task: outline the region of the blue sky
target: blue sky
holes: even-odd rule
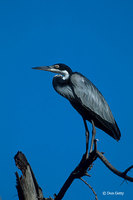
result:
[[[57,94],[52,87],[52,80],[53,74],[45,72],[32,70],[32,66],[49,65],[61,62],[68,65],[75,71],[79,71],[91,80],[99,89],[105,97],[110,106],[116,120],[120,128],[122,136],[118,143],[106,134],[97,129],[98,147],[99,150],[105,152],[105,155],[109,160],[117,169],[122,170],[133,164],[133,149],[132,145],[133,137],[132,131],[133,93],[133,11],[133,2],[128,0],[102,1],[90,1],[84,0],[80,1],[60,0],[28,0],[18,1],[0,0],[0,61],[1,71],[0,75],[1,95],[1,114],[0,118],[1,123],[0,130],[1,134],[0,145],[0,157],[1,161],[0,170],[0,195],[3,200],[13,199],[17,199],[17,193],[15,187],[16,182],[14,173],[17,169],[13,159],[18,150],[23,151],[30,163],[45,197],[51,196],[55,193],[58,193],[65,180],[81,159],[82,155],[85,151],[85,132],[82,120],[80,116],[71,106],[67,100]],[[100,160],[97,160],[91,172],[92,178],[85,178],[98,194],[99,199],[111,199],[130,200],[132,195],[132,183],[125,183],[121,185],[123,180],[110,172],[103,164]],[[66,200],[94,199],[92,192],[80,180],[75,180],[63,199]],[[102,191],[119,192],[124,192],[124,196],[103,196]],[[88,122],[89,128],[91,132],[91,126]],[[133,171],[128,174],[133,176]]]

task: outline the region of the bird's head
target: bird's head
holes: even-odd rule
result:
[[[59,74],[61,75],[63,80],[67,80],[72,73],[72,71],[67,65],[59,63],[60,64],[56,64],[49,66],[34,67],[31,69],[34,69],[48,71]]]

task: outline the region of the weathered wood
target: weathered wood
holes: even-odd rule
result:
[[[16,186],[19,198],[19,200],[44,200],[45,198],[43,196],[42,190],[39,186],[37,182],[33,172],[25,156],[22,152],[18,152],[14,157],[16,165],[22,172],[22,176],[20,178],[17,172],[15,173],[16,175],[17,184]]]

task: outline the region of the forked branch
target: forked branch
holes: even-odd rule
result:
[[[94,162],[98,157],[105,164],[107,168],[113,172],[115,174],[121,177],[125,180],[127,180],[131,182],[133,182],[133,177],[128,176],[127,174],[133,167],[133,165],[129,167],[123,172],[118,171],[115,167],[114,168],[108,160],[107,160],[103,154],[97,150],[97,140],[94,138],[95,134],[94,123],[93,126],[93,139],[91,143],[90,154],[89,152],[88,158],[86,152],[85,153],[82,157],[80,162],[77,166],[71,173],[69,177],[67,179],[57,195],[54,195],[54,199],[50,197],[48,198],[44,198],[42,192],[42,191],[38,184],[36,180],[33,172],[26,158],[23,153],[19,152],[17,154],[15,157],[15,162],[17,167],[21,170],[23,175],[20,178],[17,172],[16,173],[17,185],[18,197],[19,195],[19,200],[61,200],[64,196],[66,192],[75,179],[81,179],[85,184],[89,186],[89,187],[93,192],[95,196],[95,199],[98,199],[96,194],[94,190],[87,182],[82,179],[83,176],[87,176],[90,177],[89,173],[88,175],[88,170],[90,171],[92,168]]]
[[[93,162],[98,158],[102,159],[101,160],[112,172],[128,181],[133,182],[133,178],[129,176],[127,176],[127,173],[133,168],[133,164],[132,166],[128,168],[123,172],[118,171],[105,157],[102,153],[97,150],[97,141],[94,136],[95,136],[96,132],[95,127],[93,121],[92,123],[93,128],[92,133],[92,138],[89,156],[87,159],[86,154],[86,152],[83,156],[79,164],[78,165],[70,175],[63,186],[58,194],[55,198],[55,200],[61,200],[65,194],[65,193],[70,186],[74,180],[74,179],[79,178],[80,180],[82,176],[84,176],[88,175],[87,170],[87,169],[91,170]],[[97,197],[95,194],[95,198],[97,199]]]

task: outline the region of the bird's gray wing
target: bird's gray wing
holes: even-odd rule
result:
[[[94,84],[81,74],[79,73],[73,73],[70,78],[70,80],[72,84],[73,91],[77,99],[82,105],[84,107],[89,110],[90,110],[94,113],[95,113],[99,116],[106,121],[110,122],[111,123],[115,123],[115,121],[111,111],[106,101],[103,96],[95,86]]]

